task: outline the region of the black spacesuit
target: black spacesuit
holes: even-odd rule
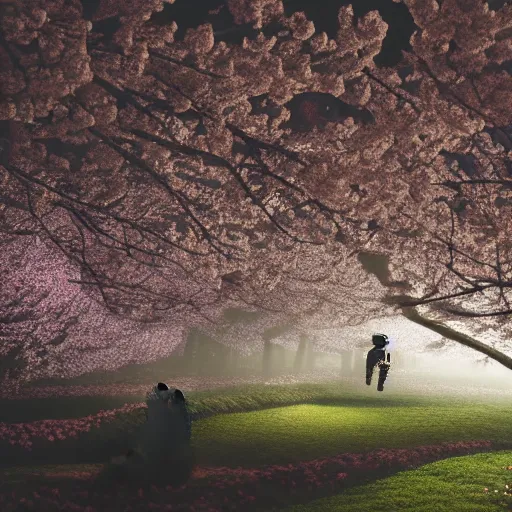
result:
[[[372,341],[375,346],[368,352],[366,360],[366,384],[371,385],[372,378],[375,366],[379,366],[379,376],[377,388],[378,391],[383,391],[385,382],[390,366],[390,354],[387,352],[385,347],[389,344],[389,340],[387,336],[383,334],[374,334],[372,337]]]
[[[139,451],[144,459],[146,476],[151,477],[153,481],[178,482],[182,483],[188,479],[191,473],[193,465],[192,449],[190,445],[191,433],[191,420],[184,394],[178,389],[171,389],[164,383],[159,383],[146,395],[147,411],[147,421],[143,427],[142,434],[139,445]]]

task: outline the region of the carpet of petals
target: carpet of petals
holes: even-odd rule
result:
[[[297,375],[292,373],[267,378],[257,375],[246,377],[215,378],[195,377],[178,377],[173,375],[168,377],[163,376],[162,380],[166,382],[172,382],[173,386],[188,391],[202,391],[217,388],[226,388],[243,385],[262,384],[273,385],[296,384],[304,382],[312,383],[319,382],[328,382],[339,379],[339,370],[323,370],[321,371],[303,372]],[[0,398],[7,400],[60,397],[97,396],[120,396],[120,384],[117,382],[110,385],[103,383],[83,385],[65,385],[23,386],[7,383],[0,388]],[[149,378],[145,380],[137,379],[136,385],[130,382],[122,383],[122,396],[145,396],[149,387],[154,386],[154,380]]]
[[[120,483],[110,485],[107,492],[98,490],[94,483],[99,470],[88,470],[68,473],[58,472],[49,473],[43,482],[35,478],[32,485],[25,479],[18,484],[6,480],[0,486],[0,509],[7,512],[17,510],[64,510],[90,512],[105,510],[117,510],[136,511],[142,510],[175,511],[181,510],[214,512],[218,511],[260,509],[270,506],[286,503],[295,496],[300,502],[300,496],[319,496],[333,494],[369,478],[383,477],[399,470],[409,469],[444,458],[494,450],[499,448],[489,441],[470,441],[417,447],[412,449],[380,449],[365,453],[346,453],[336,456],[293,464],[264,466],[259,468],[197,467],[188,483],[179,487],[164,486],[160,487],[153,486],[136,488]]]

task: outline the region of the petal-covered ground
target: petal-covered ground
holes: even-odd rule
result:
[[[13,385],[0,387],[0,399],[11,400],[18,400],[38,398],[51,398],[57,396],[61,397],[68,396],[72,397],[87,396],[119,396],[121,392],[123,396],[136,396],[143,397],[154,384],[154,375],[143,380],[138,379],[134,385],[133,379],[123,383],[121,388],[119,382],[108,385],[103,383],[95,384],[71,385],[52,385],[17,387]],[[304,372],[299,375],[289,374],[268,378],[257,375],[246,377],[230,377],[224,378],[206,377],[185,377],[172,375],[167,379],[159,377],[165,381],[172,382],[173,386],[188,391],[198,391],[234,387],[242,385],[284,385],[297,384],[303,382],[313,383],[318,382],[327,382],[339,378],[339,372],[335,370],[325,370],[321,371]]]
[[[134,486],[113,479],[108,481],[96,478],[102,474],[102,466],[60,466],[56,467],[10,470],[4,472],[1,485],[0,504],[2,511],[21,510],[72,510],[88,512],[107,510],[172,510],[208,511],[249,510],[268,510],[272,507],[284,507],[292,503],[335,494],[346,488],[380,478],[400,470],[414,468],[433,461],[449,457],[471,454],[500,448],[489,441],[474,441],[417,447],[413,449],[381,449],[362,454],[347,453],[337,456],[294,464],[265,466],[258,468],[197,467],[188,483],[179,487],[146,485]]]

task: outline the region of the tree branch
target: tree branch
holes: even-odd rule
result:
[[[507,368],[512,370],[512,358],[472,337],[457,331],[439,322],[427,318],[421,315],[413,308],[402,308],[402,313],[404,317],[413,322],[429,329],[447,338],[459,343],[483,354],[498,362]]]

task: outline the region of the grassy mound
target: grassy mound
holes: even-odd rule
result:
[[[382,512],[394,511],[407,512],[499,512],[512,509],[512,496],[503,493],[507,491],[506,485],[512,488],[512,471],[505,469],[512,465],[512,451],[494,452],[448,459],[429,464],[415,470],[402,472],[396,475],[365,485],[348,489],[342,494],[301,505],[285,508],[282,512],[359,512],[363,511]]]
[[[361,407],[337,405],[298,405],[252,412],[218,415],[199,421],[194,426],[193,441],[202,464],[239,466],[288,463],[347,452],[363,452],[378,448],[407,448],[420,445],[481,439],[497,442],[506,442],[512,439],[512,422],[505,420],[511,416],[506,406],[427,404],[419,407],[414,401],[411,405]]]

